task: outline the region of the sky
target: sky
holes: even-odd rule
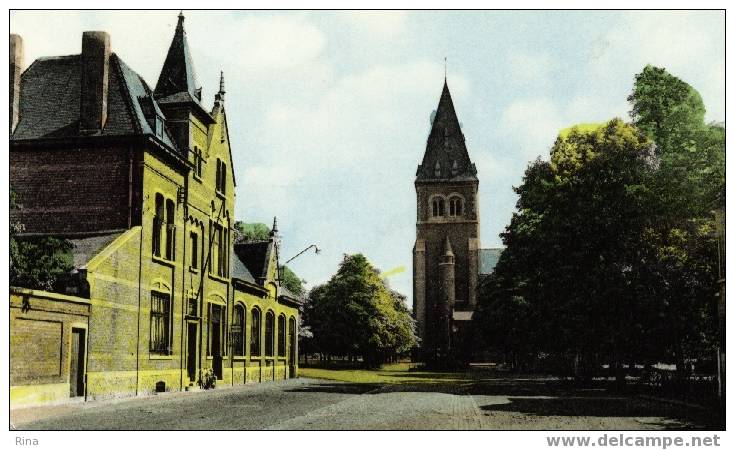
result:
[[[503,245],[499,235],[510,220],[517,198],[512,187],[519,185],[528,163],[538,157],[546,159],[559,130],[575,124],[606,121],[618,116],[627,120],[634,77],[647,64],[663,67],[700,91],[707,109],[706,120],[725,122],[725,14],[720,11],[369,11],[184,11],[187,36],[205,106],[211,108],[221,69],[225,73],[226,103],[236,182],[236,219],[270,224],[276,215],[282,239],[282,262],[314,243],[323,251],[305,253],[288,265],[311,286],[328,281],[345,254],[364,253],[377,268],[389,272],[390,287],[412,298],[412,249],[415,238],[415,172],[425,150],[431,112],[437,107],[445,73],[471,157],[478,169],[482,248]],[[82,31],[109,31],[113,50],[154,88],[174,32],[178,11],[10,11],[10,30],[24,38],[26,67],[37,57],[80,53]]]

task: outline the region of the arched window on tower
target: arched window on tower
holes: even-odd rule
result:
[[[463,202],[462,197],[454,196],[449,198],[449,215],[454,217],[462,215],[463,211]]]
[[[432,217],[440,217],[445,215],[445,206],[444,199],[440,197],[434,197],[432,201]]]
[[[435,177],[439,177],[441,174],[441,166],[439,162],[437,161],[435,165],[434,172]]]

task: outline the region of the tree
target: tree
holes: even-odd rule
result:
[[[553,354],[557,360],[586,365],[603,355],[607,360],[618,364],[627,360],[636,349],[631,344],[638,329],[637,303],[629,290],[631,268],[638,264],[638,237],[647,224],[644,213],[647,207],[648,192],[645,186],[651,143],[637,130],[617,118],[595,129],[573,130],[555,141],[549,163],[538,160],[529,166],[522,185],[515,189],[519,196],[516,212],[502,236],[506,247],[492,276],[481,290],[481,304],[478,319],[489,341],[500,339],[506,350],[512,349],[512,359],[533,360],[541,353]]]
[[[268,240],[270,237],[271,229],[266,224],[260,223],[245,223],[241,221],[234,222],[235,242],[258,240]]]
[[[305,322],[310,328],[313,334],[312,343],[314,350],[330,355],[361,355],[366,366],[373,367],[378,366],[392,356],[404,353],[411,349],[416,343],[413,320],[404,303],[405,298],[397,293],[390,291],[377,271],[362,254],[345,255],[337,272],[327,283],[314,287],[309,294],[308,305],[304,313]]]
[[[282,276],[281,281],[290,292],[299,296],[303,296],[305,292],[303,285],[305,281],[300,278],[287,266],[282,266]]]
[[[677,363],[678,368],[686,367],[685,360],[701,358],[711,352],[715,339],[714,299],[716,290],[717,254],[715,211],[725,211],[725,133],[723,125],[704,123],[705,109],[701,97],[694,88],[661,68],[646,66],[636,79],[633,91],[628,98],[631,104],[631,116],[634,122],[656,145],[659,167],[650,183],[656,202],[652,212],[656,217],[656,226],[649,231],[648,238],[650,244],[645,282],[656,288],[656,293],[665,304],[660,313],[663,318],[653,332],[665,349],[663,357]]]
[[[492,276],[482,282],[476,320],[487,342],[495,345],[518,366],[539,362],[545,354],[563,362],[563,370],[589,375],[585,370],[605,363],[620,368],[622,363],[675,362],[680,369],[687,367],[686,360],[707,359],[715,340],[714,298],[716,290],[717,248],[713,210],[724,210],[724,128],[718,124],[704,124],[704,107],[697,91],[662,69],[647,66],[637,77],[631,100],[633,126],[616,119],[598,128],[587,126],[562,133],[553,145],[550,162],[538,160],[529,165],[521,185],[514,190],[519,194],[517,209],[502,236],[506,247]]]
[[[10,227],[9,249],[10,257],[10,272],[9,277],[11,286],[22,287],[51,291],[55,289],[59,280],[73,269],[73,259],[71,252],[73,246],[69,241],[49,236],[31,237],[22,237],[21,235],[25,228],[21,222],[11,220]],[[15,192],[11,189],[10,194],[10,210],[20,209]]]

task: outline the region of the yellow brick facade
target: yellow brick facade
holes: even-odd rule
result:
[[[276,252],[271,253],[266,277],[233,278],[235,181],[224,103],[223,79],[212,110],[207,112],[184,85],[189,100],[167,101],[164,93],[158,98],[172,145],[166,146],[166,139],[136,140],[130,151],[130,188],[132,193],[128,225],[81,267],[76,268],[88,288],[74,297],[42,292],[11,293],[11,347],[15,350],[11,372],[11,407],[66,399],[74,389],[74,369],[70,364],[70,345],[67,341],[72,328],[85,332],[84,356],[83,381],[82,396],[91,399],[150,394],[154,392],[196,389],[206,369],[215,371],[218,387],[297,377],[297,345],[298,303],[284,296],[278,280]],[[22,347],[44,332],[46,348],[37,349],[36,359],[22,357]],[[266,348],[267,317],[271,317],[272,354]],[[183,39],[183,19],[181,15],[172,49]],[[30,299],[31,306],[42,305],[56,312],[46,314],[34,308],[23,309]],[[32,320],[52,320],[56,325],[25,326]],[[252,310],[260,311],[259,328],[253,329]],[[259,351],[252,351],[253,335],[259,339]],[[62,362],[48,363],[48,355]],[[171,56],[171,49],[162,76]]]

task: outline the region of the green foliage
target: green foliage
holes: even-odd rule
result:
[[[51,291],[55,289],[58,281],[65,275],[73,269],[73,258],[71,252],[73,245],[67,240],[48,236],[34,237],[23,237],[19,236],[24,230],[24,226],[19,221],[11,221],[10,226],[9,251],[10,255],[10,272],[9,277],[11,286],[22,287]],[[11,188],[10,197],[10,210],[16,209],[20,207],[17,203],[15,192]]]
[[[260,223],[245,223],[241,221],[236,221],[234,224],[235,241],[237,242],[245,240],[247,241],[252,240],[265,240],[269,239],[271,230],[266,224]]]
[[[486,342],[491,344],[518,368],[528,368],[551,355],[567,371],[585,377],[605,363],[618,368],[624,363],[675,362],[679,368],[685,360],[708,358],[716,339],[714,314],[717,262],[713,209],[724,208],[724,128],[703,123],[704,108],[698,92],[662,69],[647,66],[638,77],[631,97],[633,126],[616,119],[601,126],[582,126],[564,130],[554,144],[549,162],[538,160],[530,164],[518,189],[517,209],[502,236],[506,246],[492,275],[480,286],[480,303],[476,318]]]
[[[414,321],[404,303],[405,297],[388,289],[378,272],[362,254],[346,255],[337,272],[328,282],[312,289],[304,313],[304,322],[313,332],[313,340],[308,344],[314,351],[334,355],[361,355],[368,366],[378,366],[389,357],[405,353],[415,346],[416,342]]]
[[[301,296],[305,294],[305,290],[303,286],[304,281],[300,278],[287,266],[283,266],[281,271],[282,273],[282,278],[281,280],[288,290],[297,295]]]

